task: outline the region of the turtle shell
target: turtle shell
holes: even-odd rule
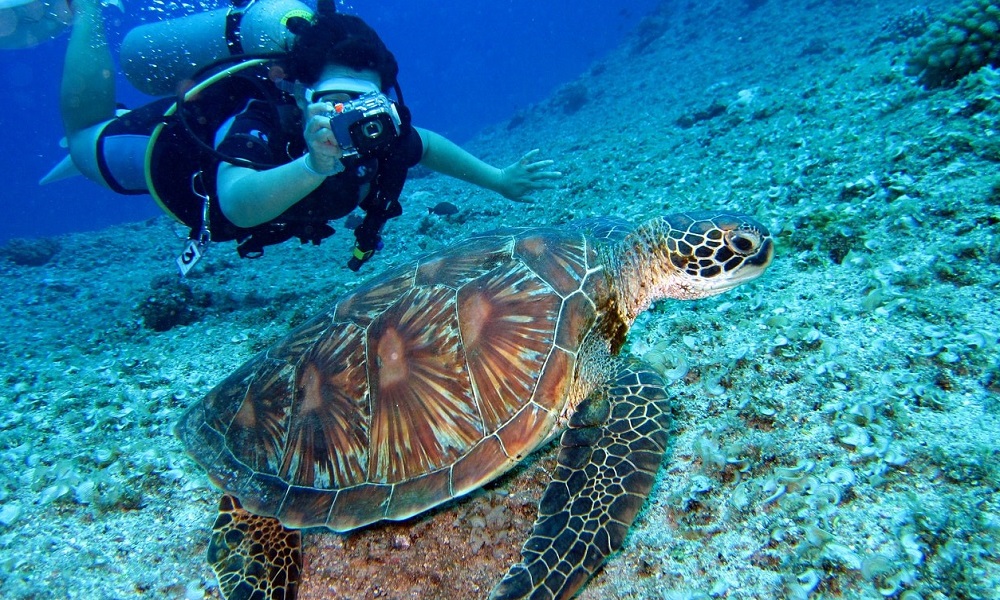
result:
[[[383,519],[403,519],[476,488],[505,472],[555,433],[570,397],[577,401],[587,392],[574,385],[581,347],[610,302],[608,277],[599,263],[597,247],[614,235],[589,229],[518,229],[477,236],[375,279],[336,302],[332,309],[310,320],[229,376],[183,416],[177,431],[189,452],[220,488],[238,497],[251,513],[276,517],[290,527],[324,526],[342,532]]]

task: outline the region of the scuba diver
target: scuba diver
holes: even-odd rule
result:
[[[204,46],[174,39],[176,28],[158,36],[147,32],[127,37],[121,48],[127,75],[138,64],[170,72],[168,76],[146,74],[148,89],[157,90],[165,79],[179,90],[175,97],[165,97],[132,111],[117,111],[112,57],[106,41],[100,0],[72,0],[74,17],[61,86],[61,109],[73,166],[88,178],[122,194],[150,194],[169,215],[191,228],[189,243],[177,261],[183,275],[198,261],[208,242],[235,240],[241,257],[259,257],[266,246],[292,239],[317,244],[334,233],[329,221],[344,217],[359,206],[366,214],[354,232],[356,241],[348,266],[355,271],[380,248],[383,223],[403,212],[398,200],[409,169],[417,164],[496,192],[515,201],[536,190],[554,188],[562,173],[552,170],[553,160],[538,160],[535,149],[504,169],[492,167],[437,133],[413,126],[397,82],[397,61],[374,30],[360,18],[337,12],[334,0],[318,0],[315,14],[296,0],[251,0],[199,17],[192,28],[206,37]],[[188,73],[194,63],[207,61],[197,73]],[[161,49],[143,47],[158,42]]]

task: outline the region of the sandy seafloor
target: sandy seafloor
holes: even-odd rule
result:
[[[1000,254],[1000,73],[986,69],[950,89],[926,91],[901,73],[910,45],[899,32],[911,3],[834,1],[743,3],[714,0],[648,18],[626,45],[554,97],[483,133],[468,148],[502,165],[537,146],[566,173],[562,188],[522,205],[437,175],[412,179],[404,192],[405,215],[387,227],[386,250],[364,268],[367,277],[474,232],[506,225],[558,224],[589,216],[614,215],[636,220],[662,212],[719,207],[749,212],[777,234],[777,258],[766,276],[722,297],[689,303],[663,301],[638,321],[627,348],[664,369],[675,399],[674,441],[654,492],[622,550],[584,590],[581,598],[1000,598],[1000,365],[998,361]],[[217,244],[188,283],[201,306],[197,321],[162,333],[144,327],[136,311],[156,277],[172,275],[180,231],[165,219],[59,238],[61,250],[43,267],[0,264],[0,378],[0,598],[198,598],[219,596],[203,553],[218,496],[170,432],[178,413],[245,360],[359,282],[343,265],[352,239],[343,229],[317,249],[288,243],[255,262],[238,260],[230,244]],[[304,598],[484,598],[526,537],[552,452],[483,490],[421,518],[348,535],[309,532]],[[462,208],[455,217],[428,215],[427,208],[445,200]],[[677,122],[715,106],[720,114],[685,128]],[[933,20],[951,3],[923,3]]]

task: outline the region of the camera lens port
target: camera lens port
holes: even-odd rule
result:
[[[364,124],[361,129],[363,135],[369,139],[376,139],[383,133],[383,126],[381,122],[377,120],[373,120]]]

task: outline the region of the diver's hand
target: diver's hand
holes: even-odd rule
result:
[[[554,160],[534,160],[540,152],[537,148],[528,152],[513,164],[506,167],[501,170],[499,187],[498,191],[508,199],[521,202],[531,202],[526,196],[534,191],[542,189],[557,189],[556,181],[564,175],[560,172],[550,168],[554,165]]]
[[[334,170],[336,162],[343,156],[343,152],[337,143],[331,128],[329,114],[333,113],[333,105],[327,101],[308,105],[305,117],[304,138],[309,152],[311,165],[316,171],[325,172]]]

